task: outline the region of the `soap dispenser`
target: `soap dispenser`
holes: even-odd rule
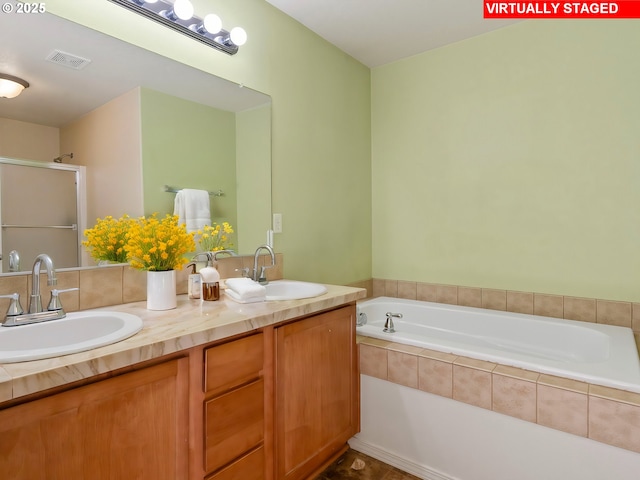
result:
[[[219,287],[220,276],[218,270],[214,267],[213,256],[212,252],[206,252],[208,259],[207,266],[201,269],[200,271],[202,290],[202,300],[207,301],[217,301],[220,297],[220,285]]]
[[[191,272],[188,278],[188,299],[200,299],[201,293],[201,275],[196,272],[196,262],[191,262],[187,264],[187,268],[191,267]]]

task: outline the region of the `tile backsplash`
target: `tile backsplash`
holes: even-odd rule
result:
[[[74,288],[78,290],[61,293],[61,301],[66,312],[90,309],[146,300],[146,272],[134,269],[125,264],[73,269],[61,269],[56,272],[57,286],[47,286],[46,274],[42,273],[40,277],[40,285],[43,307],[48,303],[51,289],[55,288],[60,290]],[[8,274],[0,276],[0,294],[19,293],[23,308],[29,305],[28,299],[31,292],[32,274],[24,273]],[[222,278],[240,277],[243,268],[253,269],[254,256],[253,255],[222,258],[218,259],[218,269]],[[283,254],[276,254],[276,267],[265,270],[269,280],[281,279],[283,274]],[[177,272],[177,294],[187,294],[187,281],[190,270],[186,268]],[[3,318],[9,304],[9,299],[0,299],[0,311]],[[270,260],[264,255],[260,257],[260,265],[269,264]]]

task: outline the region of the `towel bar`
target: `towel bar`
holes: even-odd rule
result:
[[[165,192],[176,193],[183,189],[182,188],[176,187],[172,187],[168,185],[164,185],[164,190]],[[218,190],[216,191],[208,191],[208,194],[212,196],[223,196],[224,194],[222,190]]]

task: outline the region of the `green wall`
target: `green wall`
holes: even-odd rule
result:
[[[222,190],[225,194],[219,197],[211,196],[210,209],[212,221],[216,222],[229,221],[234,227],[237,223],[236,181],[236,121],[234,113],[220,110],[147,89],[141,88],[141,133],[144,207],[146,216],[158,211],[162,215],[174,212],[175,194],[164,192],[164,185],[213,191]]]
[[[275,235],[275,248],[285,256],[284,273],[287,278],[336,283],[348,283],[368,279],[371,275],[371,179],[370,70],[262,0],[193,0],[197,16],[212,12],[220,15],[226,29],[240,24],[248,33],[248,41],[237,55],[229,56],[172,31],[105,0],[51,0],[46,3],[48,11],[213,74],[268,94],[272,99],[272,210],[283,215],[283,233]]]
[[[637,21],[529,21],[372,70],[373,277],[634,301],[640,301],[640,55],[640,31]]]

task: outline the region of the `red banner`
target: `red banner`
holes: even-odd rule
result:
[[[621,19],[640,18],[640,0],[621,0],[614,2],[605,2],[587,1],[579,2],[559,1],[555,2],[545,1],[498,1],[484,0],[484,18],[503,19],[530,19],[534,18],[561,19],[593,19],[614,18]]]

